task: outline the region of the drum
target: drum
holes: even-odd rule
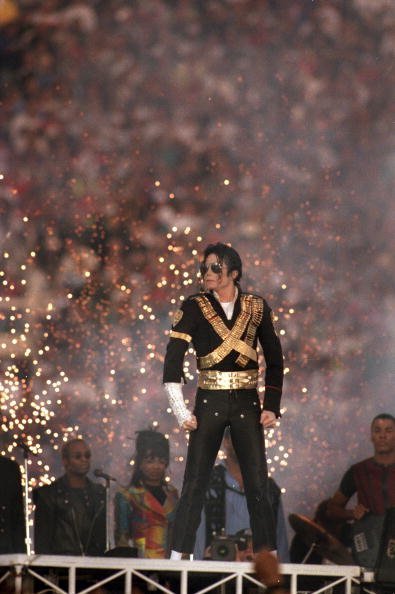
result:
[[[388,509],[385,516],[380,548],[375,568],[375,578],[377,582],[395,591],[395,507],[393,507]]]
[[[354,522],[352,526],[352,551],[353,557],[356,563],[361,566],[368,569],[374,569],[378,556],[383,528],[384,522],[384,516],[380,516],[372,514],[367,514],[362,518]]]

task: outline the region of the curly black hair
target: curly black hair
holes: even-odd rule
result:
[[[167,467],[170,457],[169,442],[165,435],[155,430],[148,429],[135,432],[137,433],[136,448],[134,459],[134,468],[131,480],[131,485],[140,486],[143,481],[143,476],[141,470],[141,464],[144,458],[151,457],[157,457],[163,459]]]
[[[215,254],[220,262],[226,264],[228,268],[229,274],[233,271],[237,271],[238,275],[235,281],[238,284],[242,276],[242,262],[240,257],[237,251],[233,248],[228,245],[223,243],[218,242],[214,244],[209,244],[205,249],[203,257],[204,263],[210,254]]]

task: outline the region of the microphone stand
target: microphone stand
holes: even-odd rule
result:
[[[28,469],[28,462],[30,450],[28,446],[24,443],[18,443],[19,447],[23,450],[24,464],[25,483],[24,488],[24,505],[25,527],[25,533],[26,551],[28,556],[32,555],[31,554],[31,541],[30,537],[29,516],[28,493],[29,488]]]
[[[105,482],[105,487],[106,495],[105,499],[106,503],[106,547],[105,552],[108,552],[110,549],[110,524],[109,520],[110,504],[110,481],[114,481],[117,482],[115,478],[105,473],[100,469],[95,469],[93,473],[95,477],[103,479]]]
[[[109,521],[110,503],[110,478],[105,478],[106,501],[106,552],[110,550],[110,525]]]
[[[301,564],[305,564],[313,552],[317,547],[317,543],[315,540],[311,545],[309,549],[304,557],[301,562]]]

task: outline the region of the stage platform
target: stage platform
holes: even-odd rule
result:
[[[87,557],[24,555],[0,555],[0,565],[15,582],[15,594],[30,594],[29,585],[34,581],[34,592],[65,594],[87,594],[100,585],[106,586],[109,592],[132,594],[134,584],[144,584],[149,591],[168,594],[204,594],[208,592],[244,594],[250,591],[264,594],[265,587],[257,581],[252,563],[219,561],[182,561],[114,558],[110,557]],[[331,593],[336,586],[336,593],[373,592],[369,585],[373,578],[372,574],[357,566],[282,564],[281,568],[283,574],[289,578],[289,587],[291,594],[300,592]],[[59,573],[64,577],[56,584],[56,577]],[[0,582],[0,592],[4,591]],[[96,576],[92,582],[92,573]]]

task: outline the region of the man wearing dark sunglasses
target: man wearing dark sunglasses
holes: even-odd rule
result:
[[[87,476],[90,469],[91,452],[87,443],[81,439],[72,439],[62,447],[62,461],[66,473],[49,485],[38,488],[34,493],[34,501],[36,505],[34,528],[34,545],[35,553],[44,554],[73,555],[89,555],[94,556],[104,554],[106,545],[106,519],[105,490],[103,486],[92,482]]]
[[[217,243],[206,247],[200,271],[204,289],[202,293],[189,297],[175,314],[165,357],[163,380],[170,404],[180,426],[190,433],[183,487],[174,527],[171,558],[176,559],[192,553],[208,481],[226,428],[228,426],[241,469],[247,500],[255,552],[263,547],[276,550],[275,523],[267,487],[267,472],[262,427],[273,427],[280,414],[280,402],[283,378],[283,360],[280,342],[274,330],[270,308],[262,297],[242,292],[239,282],[242,275],[242,262],[237,251],[225,244]],[[190,341],[195,348],[199,375],[195,406],[193,412],[186,407],[182,391],[184,357]],[[257,392],[258,374],[258,340],[262,349],[266,364],[264,401],[262,405]]]

